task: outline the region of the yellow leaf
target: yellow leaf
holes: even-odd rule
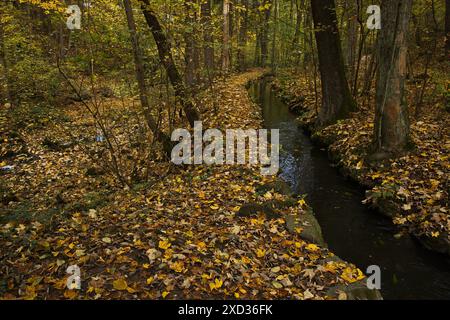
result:
[[[315,252],[319,250],[320,249],[317,245],[313,244],[308,244],[306,247],[307,250],[313,252]]]
[[[181,273],[184,269],[184,263],[181,261],[177,261],[177,262],[170,264],[170,268],[175,271],[179,273]]]
[[[209,207],[214,210],[218,210],[219,208],[220,207],[216,204],[213,205]]]
[[[171,243],[165,240],[161,241],[159,241],[159,248],[166,250],[171,246]]]
[[[356,166],[356,169],[359,170],[361,170],[363,166],[363,160],[361,160],[361,162],[360,160]]]
[[[346,268],[345,268],[342,275],[341,274],[341,278],[350,283],[353,283],[360,280],[364,279],[364,276],[361,270],[356,268],[356,269],[350,268],[352,267],[348,267]]]
[[[166,296],[170,293],[166,291],[165,291],[163,292],[162,293],[162,297],[165,298],[166,298]]]
[[[68,299],[73,299],[77,296],[77,292],[74,290],[66,290],[64,293],[64,297]]]
[[[149,285],[154,281],[154,277],[152,276],[148,278],[147,279],[146,281],[147,285]]]
[[[268,200],[272,199],[273,197],[271,193],[270,192],[266,192],[264,195],[264,198]]]
[[[241,260],[243,264],[247,264],[251,262],[251,259],[247,258],[249,257],[243,256],[241,259]]]
[[[206,247],[206,243],[202,241],[197,243],[197,248],[201,251],[205,249]]]
[[[265,256],[266,252],[264,249],[257,249],[256,253],[258,258],[261,258]]]
[[[212,290],[221,288],[223,284],[223,281],[221,279],[217,279],[217,277],[214,281],[214,282],[209,283],[210,288],[211,292]]]
[[[119,290],[127,290],[128,286],[126,280],[122,278],[113,281],[113,285],[114,289]]]
[[[433,237],[437,238],[440,234],[439,231],[435,231],[437,232],[433,232],[431,233],[432,237]]]

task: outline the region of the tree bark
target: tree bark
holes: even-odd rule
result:
[[[164,150],[166,154],[170,155],[172,148],[172,146],[170,138],[160,130],[155,120],[152,116],[147,94],[147,87],[145,79],[144,66],[142,52],[140,47],[136,29],[136,26],[133,14],[132,7],[130,0],[123,0],[124,4],[127,20],[129,30],[132,43],[134,56],[136,77],[139,88],[141,104],[146,121],[149,128],[152,132],[156,140],[162,142]]]
[[[2,66],[3,70],[3,77],[6,85],[5,90],[5,97],[8,102],[13,106],[16,104],[13,93],[12,92],[12,86],[11,79],[9,73],[9,67],[7,58],[5,40],[4,27],[0,20],[0,62]],[[0,10],[0,17],[3,13],[1,7]]]
[[[211,5],[210,0],[204,0],[201,6],[201,10],[203,30],[203,37],[204,45],[203,49],[204,61],[204,65],[210,73],[214,70],[214,58],[213,37],[212,33],[213,31],[211,25]]]
[[[155,14],[150,7],[149,0],[140,0],[143,13],[148,26],[149,27],[157,46],[159,57],[163,66],[174,89],[176,97],[179,99],[188,120],[192,128],[194,126],[194,122],[200,119],[200,115],[193,103],[191,94],[187,89],[185,84],[179,73],[172,56],[171,50],[171,46]]]
[[[380,56],[377,76],[376,97],[375,133],[376,151],[378,152],[397,153],[406,150],[409,140],[409,126],[408,109],[406,103],[404,94],[405,80],[407,69],[406,65],[407,55],[407,38],[408,26],[411,13],[412,0],[384,0],[382,3],[381,13],[382,27],[379,38],[379,52]]]
[[[224,72],[228,72],[230,67],[230,17],[229,13],[230,7],[230,1],[228,0],[224,0],[223,3],[223,32],[222,55],[222,71]]]
[[[278,0],[273,0],[274,11],[273,16],[273,20],[274,24],[273,29],[272,50],[271,59],[271,66],[272,70],[276,71],[277,65],[277,40],[278,26],[279,4]]]
[[[261,35],[261,66],[265,67],[267,64],[268,59],[269,29],[269,25],[272,3],[271,5],[271,0],[265,0],[261,3],[266,8],[263,12],[263,19]]]
[[[185,31],[184,40],[185,38],[185,55],[184,53],[185,61],[185,79],[186,85],[190,88],[194,87],[195,81],[195,72],[196,72],[194,63],[195,47],[193,33],[194,21],[192,16],[191,7],[191,3],[189,0],[185,0],[185,26],[188,30]]]
[[[244,9],[240,16],[240,22],[238,42],[239,42],[237,55],[238,69],[241,71],[245,70],[246,66],[245,56],[245,52],[247,41],[248,16],[248,0],[241,0],[241,3]]]
[[[446,0],[445,23],[446,42],[446,54],[448,55],[450,52],[450,0]]]
[[[322,105],[319,112],[318,125],[325,126],[333,123],[340,119],[348,117],[349,113],[355,110],[355,103],[350,93],[347,81],[339,33],[337,25],[336,9],[334,0],[311,0],[311,4],[315,29],[315,33],[318,51],[319,63],[319,67],[322,83]]]

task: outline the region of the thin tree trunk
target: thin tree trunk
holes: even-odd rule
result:
[[[278,0],[273,0],[274,12],[273,19],[274,23],[273,32],[272,46],[271,63],[271,67],[273,71],[276,71],[277,63],[276,58],[277,60],[277,43],[278,23],[278,13],[279,5]]]
[[[356,52],[357,50],[356,48],[358,40],[357,23],[357,16],[354,6],[350,4],[346,9],[347,31],[346,37],[345,54],[345,62],[347,66],[348,76],[349,79],[354,79],[355,73]]]
[[[187,89],[179,73],[172,56],[171,46],[155,14],[150,7],[149,0],[140,0],[143,13],[146,21],[155,40],[158,49],[158,53],[162,64],[174,89],[175,94],[180,101],[191,127],[194,127],[194,122],[200,119],[200,115],[195,107],[190,93]]]
[[[195,71],[194,58],[195,52],[194,45],[195,47],[193,36],[193,25],[194,23],[191,10],[191,3],[189,0],[185,0],[185,27],[189,30],[185,31],[184,37],[185,43],[185,55],[184,53],[185,61],[185,79],[186,85],[190,88],[194,87],[195,81]]]
[[[132,43],[135,63],[136,78],[139,86],[140,98],[142,109],[148,126],[153,133],[156,140],[162,142],[164,150],[170,156],[172,146],[170,138],[161,131],[151,113],[150,105],[148,99],[147,92],[147,87],[145,79],[144,66],[142,54],[138,39],[134,17],[130,0],[123,0],[124,4],[127,20],[129,30]]]
[[[446,42],[446,54],[448,55],[450,52],[450,0],[446,0],[445,17],[445,24]]]
[[[241,71],[245,70],[246,66],[245,56],[245,52],[247,41],[248,16],[248,0],[241,0],[241,3],[244,9],[241,13],[240,18],[240,26],[238,42],[239,42],[238,47],[237,59],[238,63],[238,69]]]
[[[223,32],[222,55],[222,71],[226,73],[227,72],[229,71],[230,65],[230,1],[228,0],[224,0],[223,3]]]
[[[337,22],[336,12],[334,0],[323,0],[321,1],[311,0],[311,4],[316,32],[315,32],[318,51],[319,63],[319,68],[321,76],[322,90],[322,105],[319,114],[318,124],[321,126],[329,125],[340,119],[348,117],[349,113],[355,109],[355,103],[350,93],[346,77]]]
[[[203,29],[203,37],[204,45],[203,49],[204,59],[204,65],[209,73],[213,72],[214,68],[214,56],[213,37],[211,23],[211,0],[207,0],[202,3],[201,8],[202,21]]]
[[[408,110],[405,99],[404,92],[406,73],[407,69],[406,65],[407,55],[407,38],[408,26],[411,13],[412,0],[384,0],[382,3],[382,27],[378,41],[380,46],[379,50],[380,56],[377,78],[376,99],[375,132],[376,151],[382,153],[394,154],[406,150],[409,140],[409,125]]]
[[[261,35],[261,66],[265,67],[267,64],[268,57],[269,29],[269,25],[271,10],[271,0],[265,0],[263,3],[266,9],[263,12],[263,21]]]

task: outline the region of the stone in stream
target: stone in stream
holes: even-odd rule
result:
[[[340,297],[343,292],[345,300],[383,300],[382,296],[379,290],[374,289],[370,289],[367,287],[366,280],[362,280],[348,285],[341,285],[331,288],[327,291],[327,295],[333,297]]]
[[[311,210],[300,213],[299,215],[288,215],[285,217],[286,225],[286,229],[291,233],[295,233],[295,229],[298,227],[302,229],[300,237],[306,241],[317,244],[323,247],[328,247],[323,237],[322,231],[320,226],[317,220]]]

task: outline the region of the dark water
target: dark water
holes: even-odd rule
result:
[[[450,299],[450,258],[430,252],[422,247],[408,236],[397,239],[393,236],[398,232],[391,221],[374,212],[361,203],[364,198],[364,191],[357,185],[344,179],[330,163],[325,152],[312,145],[311,141],[296,124],[295,117],[270,89],[266,79],[251,85],[250,94],[254,100],[261,105],[266,127],[280,129],[280,140],[281,146],[280,159],[281,177],[290,184],[297,194],[307,194],[307,201],[313,208],[323,230],[325,239],[331,250],[343,259],[355,264],[364,271],[370,265],[377,265],[381,267],[382,285],[381,291],[384,299]]]

